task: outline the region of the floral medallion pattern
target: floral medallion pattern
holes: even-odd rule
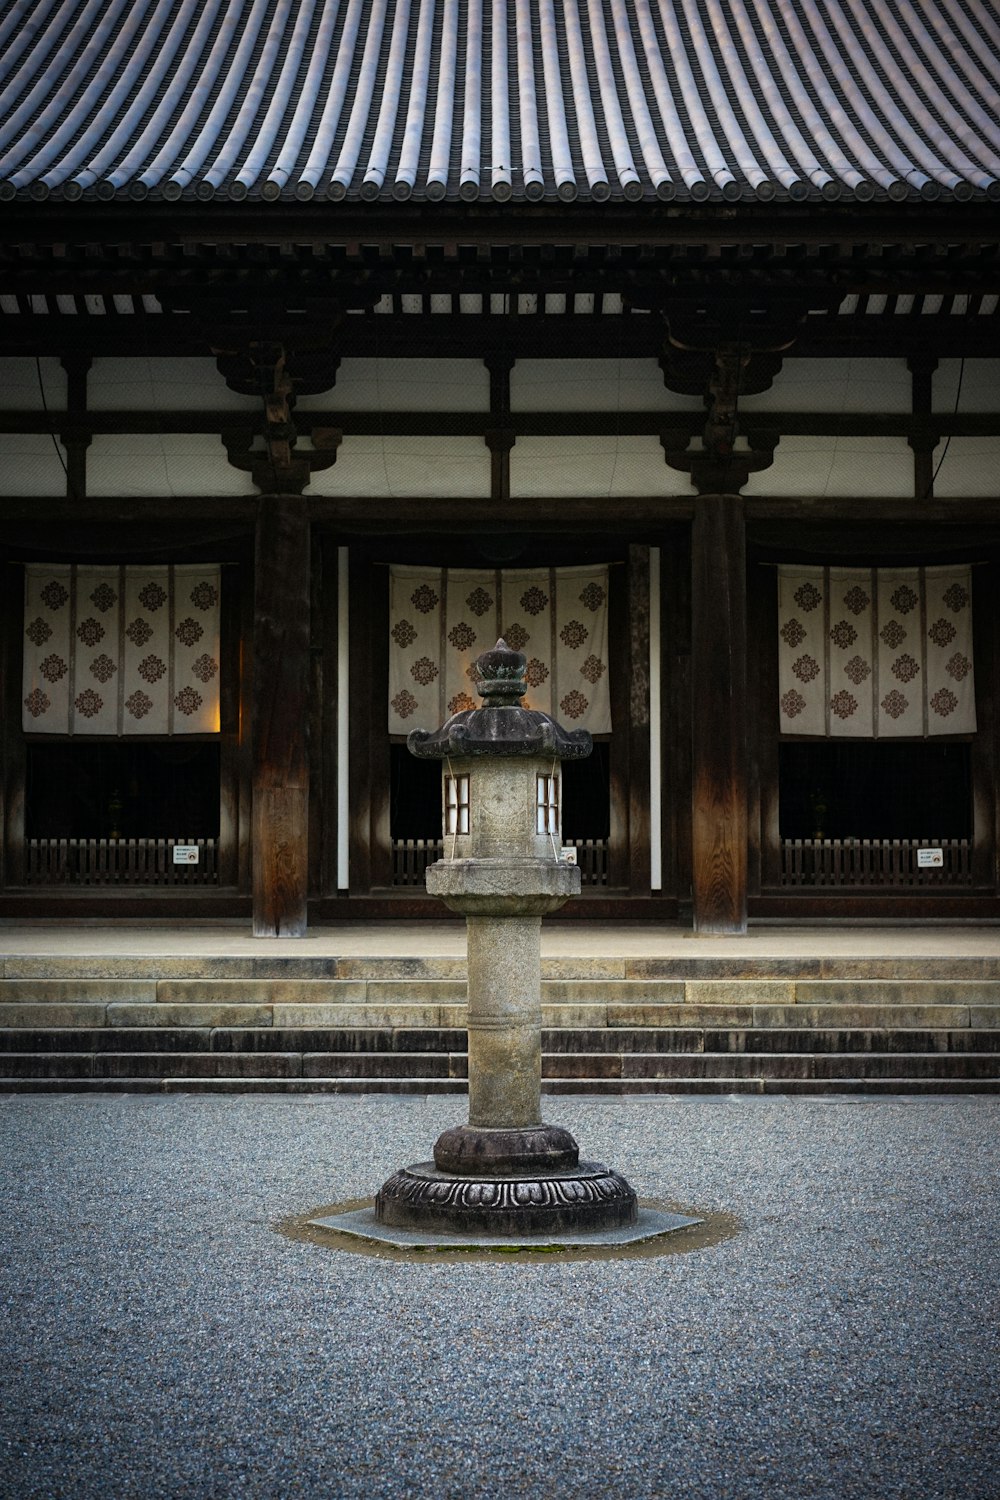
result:
[[[43,691],[36,688],[31,691],[24,700],[25,706],[32,718],[38,718],[51,707],[51,701]]]
[[[943,617],[935,621],[928,631],[928,638],[942,649],[953,642],[958,632],[952,622]]]
[[[451,645],[458,651],[466,651],[470,649],[477,639],[476,632],[464,621],[459,621],[448,633],[448,639]]]
[[[76,635],[85,646],[92,647],[99,643],[104,637],[106,633],[103,625],[93,617],[88,617],[77,626]]]
[[[909,683],[920,673],[920,667],[916,660],[908,653],[904,653],[893,661],[891,670],[894,676],[903,683]]]
[[[404,618],[396,622],[390,633],[393,640],[400,649],[407,649],[417,638],[417,632],[409,620]]]
[[[153,707],[153,700],[141,690],[135,690],[125,701],[125,709],[135,720],[141,720],[149,714]]]
[[[53,611],[58,611],[68,600],[70,596],[69,592],[58,580],[50,580],[40,592],[40,598],[47,608]]]
[[[25,627],[22,695],[24,724],[46,733],[107,736],[215,733],[219,730],[221,569],[217,564],[136,564],[25,564]]]
[[[806,700],[796,689],[790,689],[782,695],[780,702],[781,711],[787,717],[794,718],[801,714],[806,707]]]
[[[138,666],[138,672],[145,682],[152,684],[157,682],[167,673],[167,664],[160,658],[154,654],[150,654],[141,661]]]
[[[53,683],[57,682],[69,672],[68,663],[56,653],[52,653],[39,663],[39,671],[46,681]]]
[[[90,665],[90,670],[93,676],[103,684],[108,682],[118,670],[115,662],[105,653],[101,653]]]
[[[44,645],[49,640],[53,633],[52,629],[47,622],[40,617],[36,617],[27,627],[25,633],[31,642],[37,647]]]
[[[157,612],[168,599],[168,593],[157,582],[151,581],[139,592],[138,599],[149,612]]]
[[[935,714],[942,717],[948,717],[957,709],[959,700],[949,688],[940,688],[929,700],[930,707]]]
[[[780,635],[786,644],[793,649],[797,648],[806,638],[807,633],[797,618],[792,617],[781,627]]]
[[[207,684],[216,674],[218,670],[218,662],[205,652],[192,663],[192,672],[201,682]]]
[[[202,695],[195,690],[191,685],[187,685],[174,696],[174,704],[180,713],[189,716],[197,712],[203,702]]]
[[[151,625],[140,616],[133,620],[126,630],[126,637],[138,648],[142,648],[154,636],[154,631]]]
[[[841,690],[832,697],[830,701],[831,710],[838,718],[845,720],[854,715],[858,709],[858,701],[848,690]]]
[[[559,638],[571,649],[576,649],[585,643],[589,636],[589,630],[579,621],[574,619],[568,622],[559,633]]]
[[[560,700],[560,708],[567,718],[574,720],[582,717],[588,705],[588,699],[578,690],[574,689]]]
[[[881,706],[885,713],[893,720],[898,720],[905,712],[909,705],[908,699],[897,689],[893,689],[881,700]]]
[[[90,600],[99,611],[106,612],[117,602],[118,594],[108,583],[102,582],[90,595]]]
[[[174,633],[179,641],[186,646],[191,647],[200,641],[204,633],[203,625],[191,617],[187,617],[177,625]]]
[[[85,719],[92,718],[99,714],[104,705],[104,701],[96,691],[88,688],[79,694],[74,701],[75,710]]]
[[[794,598],[800,609],[808,613],[813,611],[822,603],[823,595],[811,582],[806,582],[794,593]]]
[[[801,736],[865,738],[919,738],[929,735],[976,731],[971,572],[969,564],[928,564],[920,566],[866,567],[843,565],[779,564],[777,568],[777,694],[782,725],[794,732],[785,705],[788,693],[797,691],[804,702],[795,717],[794,734]],[[938,694],[947,714],[930,709]],[[854,700],[856,707],[844,718],[848,703],[841,693]]]
[[[480,707],[475,659],[500,636],[525,658],[525,706],[592,732],[609,733],[611,728],[610,664],[607,648],[608,566],[584,565],[561,568],[436,568],[411,564],[389,565],[388,674],[387,711],[389,734],[403,737],[415,727],[433,730],[452,714]]]
[[[520,604],[522,609],[531,616],[537,616],[545,609],[549,602],[549,596],[538,587],[533,585],[521,597]]]
[[[417,611],[422,614],[428,614],[435,609],[439,602],[439,596],[429,585],[421,585],[412,594],[410,602]]]
[[[418,706],[417,699],[407,690],[403,690],[395,695],[391,702],[391,706],[400,719],[407,719],[414,713]]]
[[[206,611],[214,607],[219,601],[219,591],[217,587],[205,580],[201,580],[192,590],[189,596],[191,603],[200,610]]]
[[[494,598],[486,589],[480,586],[471,591],[467,597],[465,602],[470,611],[478,618],[482,617],[494,604]]]
[[[846,649],[854,645],[858,639],[858,632],[848,621],[841,620],[829,630],[829,635],[834,644],[842,649]]]
[[[815,679],[821,673],[819,663],[812,657],[808,655],[802,655],[793,664],[791,669],[800,682],[807,683]]]

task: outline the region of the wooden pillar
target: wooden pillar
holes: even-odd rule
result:
[[[304,936],[307,923],[309,792],[308,746],[310,589],[310,540],[307,502],[299,495],[262,495],[258,502],[255,554],[253,786],[252,846],[254,936]]]
[[[747,931],[747,812],[746,547],[743,501],[736,495],[701,495],[696,502],[692,539],[692,761],[693,909],[695,930],[706,933],[737,934]]]

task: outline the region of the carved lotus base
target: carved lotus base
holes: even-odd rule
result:
[[[623,1227],[635,1223],[638,1211],[636,1195],[625,1179],[601,1163],[583,1162],[569,1170],[520,1173],[505,1176],[463,1175],[440,1171],[431,1161],[400,1169],[384,1183],[375,1200],[375,1220],[380,1224],[445,1233],[523,1236],[604,1230]]]

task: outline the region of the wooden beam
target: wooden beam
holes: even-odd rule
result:
[[[628,549],[629,710],[628,721],[629,749],[629,894],[650,896],[650,815],[649,792],[650,755],[649,661],[650,631],[649,548],[644,544],[632,544]]]
[[[253,931],[255,936],[304,936],[307,923],[309,788],[308,742],[310,593],[310,537],[307,505],[300,496],[264,495],[258,503],[255,561],[253,800]]]
[[[701,496],[696,505],[692,539],[692,679],[693,774],[692,797],[694,929],[706,933],[737,934],[747,931],[747,831],[746,544],[743,502],[735,495]]]
[[[593,410],[496,412],[428,411],[414,410],[338,412],[335,408],[295,412],[292,419],[298,436],[333,427],[347,439],[356,436],[460,436],[489,438],[493,432],[509,433],[511,443],[515,437],[660,436],[664,429],[694,435],[704,427],[704,411],[671,409],[665,390],[663,407],[640,411]],[[783,436],[847,436],[927,438],[997,436],[1000,432],[1000,411],[966,413],[932,412],[928,409],[911,414],[862,411],[741,411],[735,430],[746,437],[762,427]],[[64,412],[41,413],[24,409],[0,410],[0,433],[48,433],[56,428],[65,441],[90,441],[91,435],[150,434],[212,434],[241,431],[248,441],[264,429],[258,413],[211,410]]]

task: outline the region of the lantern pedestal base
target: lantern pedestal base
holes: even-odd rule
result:
[[[375,1220],[377,1224],[435,1233],[485,1235],[519,1239],[574,1232],[581,1233],[625,1227],[636,1223],[638,1208],[635,1192],[623,1177],[602,1164],[583,1162],[569,1169],[474,1175],[443,1172],[431,1161],[403,1168],[388,1179],[375,1198]]]

